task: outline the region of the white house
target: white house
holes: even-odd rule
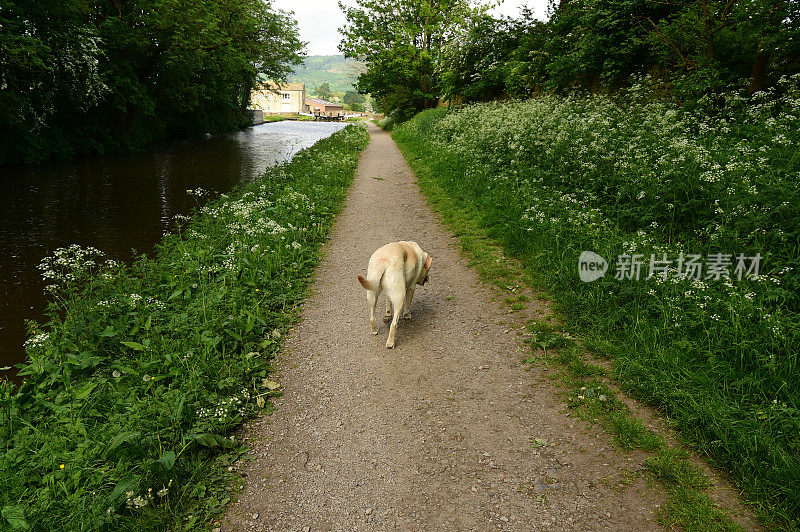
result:
[[[250,108],[263,111],[266,114],[293,114],[307,112],[305,92],[305,85],[302,83],[288,83],[276,84],[270,81],[266,81],[257,85],[251,92],[251,101]]]

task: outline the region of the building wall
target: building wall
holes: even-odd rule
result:
[[[332,116],[344,113],[343,106],[335,104],[327,104],[316,102],[311,101],[307,101],[307,107],[310,113],[315,114],[321,114],[325,116]]]
[[[271,84],[263,84],[251,92],[251,108],[263,111],[266,114],[297,113],[304,112],[305,102],[305,88],[303,84],[291,84],[280,89]]]

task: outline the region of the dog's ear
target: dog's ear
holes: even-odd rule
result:
[[[432,262],[431,256],[426,254],[426,270],[431,268],[430,267]]]

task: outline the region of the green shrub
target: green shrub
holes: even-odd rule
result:
[[[379,120],[375,121],[375,124],[383,130],[391,132],[397,124],[399,122],[395,116],[386,116]]]

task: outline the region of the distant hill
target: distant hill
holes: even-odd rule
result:
[[[307,56],[302,66],[298,67],[294,75],[289,76],[288,81],[305,83],[307,92],[311,94],[315,88],[323,83],[328,83],[332,91],[341,95],[350,90],[354,90],[353,81],[348,77],[346,65],[350,62],[343,55]]]

